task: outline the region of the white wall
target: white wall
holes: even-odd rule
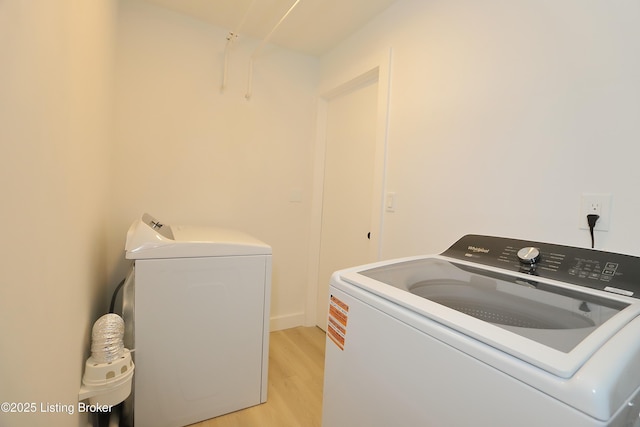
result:
[[[318,59],[267,46],[255,62],[252,99],[246,101],[248,58],[259,42],[239,37],[229,53],[227,90],[220,92],[227,31],[209,24],[144,2],[125,0],[120,3],[117,51],[115,143],[113,157],[113,221],[110,227],[110,266],[113,286],[125,273],[124,252],[125,234],[130,224],[146,211],[166,223],[229,227],[247,231],[273,247],[272,327],[279,328],[301,324],[304,310],[307,263],[309,206]]]
[[[0,158],[0,222],[2,229],[0,288],[0,402],[34,402],[38,413],[0,413],[0,423],[3,427],[24,426],[63,426],[86,425],[87,414],[78,414],[76,405],[85,360],[87,356],[91,325],[105,309],[106,261],[105,222],[107,218],[108,150],[110,119],[111,48],[115,17],[114,3],[108,0],[40,2],[5,0],[0,3],[0,140],[2,151]],[[40,404],[70,405],[74,412],[42,413]]]
[[[322,59],[321,87],[352,77],[369,68],[373,60],[392,47],[393,51],[386,189],[397,193],[397,212],[384,214],[383,258],[441,251],[465,233],[483,233],[588,247],[590,242],[588,231],[578,229],[580,196],[583,192],[612,193],[612,214],[610,232],[596,233],[596,248],[640,255],[640,229],[637,220],[640,204],[637,187],[640,177],[637,160],[640,155],[640,56],[640,3],[628,0],[603,3],[595,0],[537,1],[495,1],[445,0],[439,1],[401,0]]]

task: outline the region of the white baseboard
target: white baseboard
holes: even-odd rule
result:
[[[270,331],[275,331],[292,328],[305,325],[305,313],[303,312],[271,317],[270,322]]]

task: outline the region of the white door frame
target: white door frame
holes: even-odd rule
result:
[[[349,91],[367,82],[378,80],[378,98],[376,128],[376,138],[371,227],[371,248],[370,259],[379,260],[381,255],[384,208],[384,196],[386,173],[386,160],[389,114],[390,85],[392,52],[390,49],[374,59],[362,68],[351,73],[347,77],[341,76],[336,79],[338,83],[331,84],[328,90],[321,90],[317,103],[317,113],[313,178],[313,191],[311,201],[311,217],[308,280],[305,309],[305,325],[310,326],[318,324],[317,313],[318,274],[319,270],[324,175],[326,140],[327,107],[330,99]]]

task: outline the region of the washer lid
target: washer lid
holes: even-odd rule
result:
[[[562,378],[570,378],[589,358],[599,348],[629,322],[640,315],[640,302],[633,299],[599,292],[566,284],[548,282],[517,274],[509,275],[497,270],[459,261],[454,262],[442,257],[434,256],[392,261],[340,272],[340,277],[346,281],[396,303],[435,321],[547,371]]]
[[[128,230],[125,247],[127,259],[154,259],[228,256],[259,255],[268,255],[272,253],[270,246],[247,234],[234,230],[212,227],[168,226],[161,223],[148,214],[144,214],[141,219],[134,222]]]

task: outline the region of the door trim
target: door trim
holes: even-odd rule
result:
[[[374,171],[371,239],[372,243],[370,256],[371,260],[379,260],[382,253],[384,216],[384,192],[386,181],[386,166],[389,114],[392,50],[388,49],[363,67],[347,76],[338,76],[335,80],[339,82],[331,84],[328,89],[320,91],[317,101],[316,133],[315,138],[310,230],[310,241],[308,265],[308,278],[305,308],[305,325],[310,326],[324,323],[318,322],[317,315],[318,272],[319,272],[324,175],[326,140],[327,106],[329,101],[333,98],[369,82],[378,81],[378,103],[377,107],[375,160]]]

